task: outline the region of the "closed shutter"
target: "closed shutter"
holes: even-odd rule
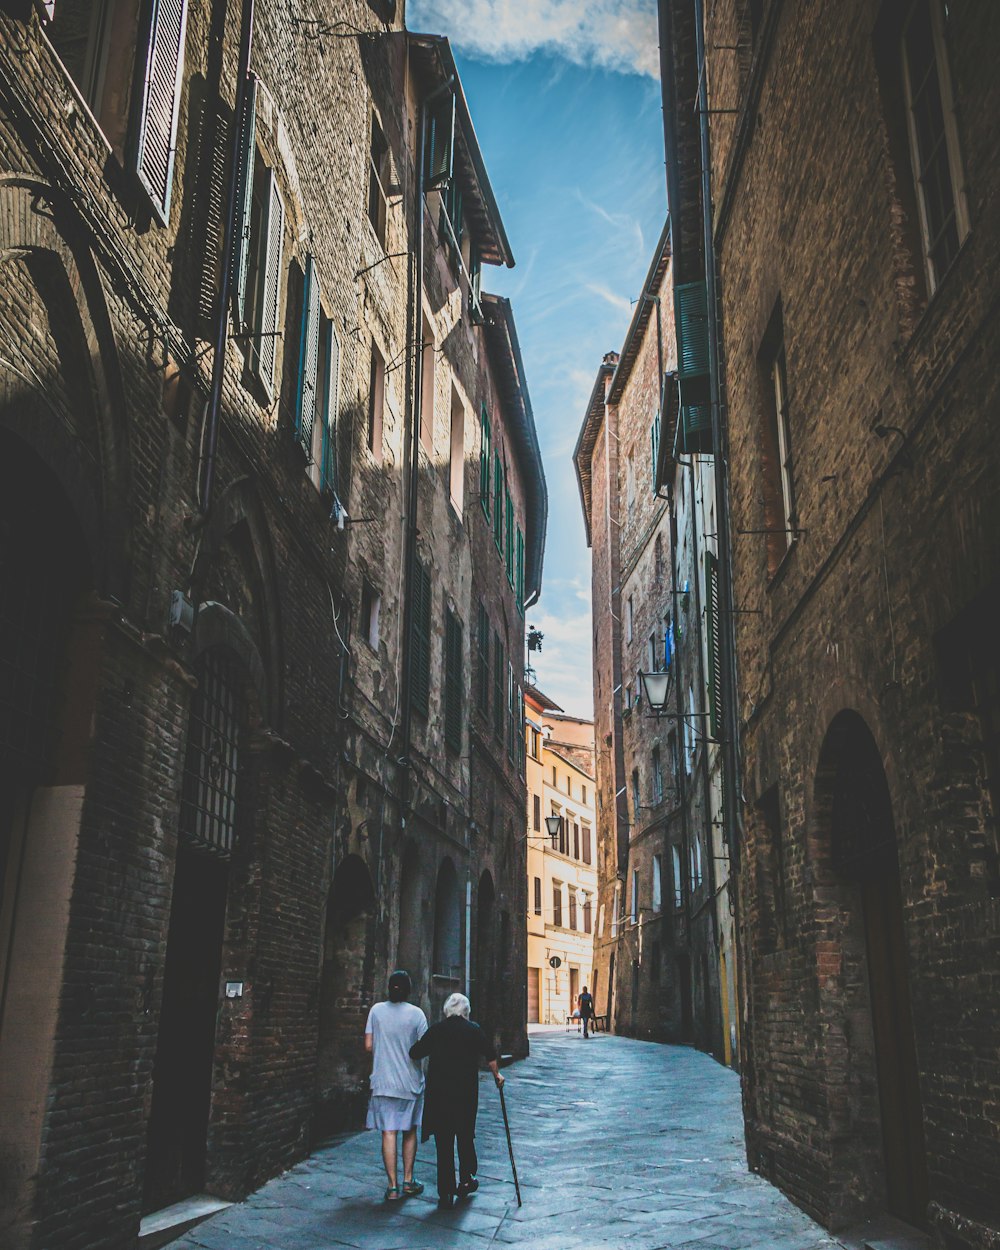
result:
[[[506,522],[505,545],[505,561],[508,581],[512,588],[514,583],[514,515],[513,501],[505,482],[505,516]]]
[[[306,259],[296,411],[296,438],[308,458],[311,458],[313,433],[316,410],[320,323],[320,287],[313,258],[310,254]]]
[[[494,540],[498,550],[502,551],[503,537],[503,513],[501,504],[504,480],[503,469],[498,449],[494,453],[494,489],[493,496],[494,516],[493,520],[494,532]]]
[[[431,597],[431,581],[429,571],[418,561],[415,566],[411,648],[411,707],[425,718],[429,715]]]
[[[265,388],[269,398],[273,398],[275,365],[283,239],[284,209],[273,170],[268,169],[261,217],[260,260],[252,361],[257,376]]]
[[[589,826],[584,825],[582,830],[583,842],[583,862],[589,865],[592,861],[591,836],[591,830]]]
[[[326,375],[324,381],[323,434],[321,474],[321,488],[336,495],[338,490],[337,445],[337,426],[339,410],[340,350],[339,339],[332,321],[327,321],[326,326],[325,353],[326,359]]]
[[[241,120],[238,173],[237,219],[234,225],[233,288],[234,316],[238,327],[243,328],[246,323],[246,290],[251,244],[252,207],[256,149],[255,142],[257,82],[255,74],[250,74],[247,83],[244,114]]]
[[[513,763],[515,759],[516,744],[515,727],[515,689],[513,665],[508,660],[507,691],[507,752],[509,760]]]
[[[524,697],[522,688],[518,685],[517,690],[516,726],[517,742],[517,757],[519,774],[523,777],[525,769],[525,734],[524,711]]]
[[[462,626],[457,617],[451,610],[446,609],[445,647],[445,741],[447,746],[457,753],[461,750],[463,718],[462,699],[462,669],[463,633]]]
[[[504,671],[504,649],[498,632],[494,629],[493,640],[494,651],[493,662],[494,734],[497,741],[503,741],[504,723],[503,677]]]
[[[484,603],[480,602],[478,614],[478,649],[479,653],[478,692],[478,701],[479,709],[484,715],[488,714],[489,702],[490,672],[490,643],[488,614]]]
[[[541,831],[541,811],[540,796],[536,793],[533,797],[533,830],[537,832]]]
[[[481,442],[480,465],[480,500],[486,519],[490,518],[490,482],[491,460],[491,425],[489,415],[484,405],[481,412]]]
[[[720,733],[721,675],[720,616],[718,563],[714,555],[706,552],[706,588],[707,602],[706,609],[709,670],[708,674],[711,733],[713,738],[718,738]]]
[[[518,526],[516,534],[516,574],[515,589],[517,610],[523,617],[524,609],[524,538],[522,530]]]
[[[187,10],[186,0],[152,0],[149,22],[149,31],[134,160],[134,168],[140,182],[149,196],[158,219],[165,225],[169,216],[182,76]]]

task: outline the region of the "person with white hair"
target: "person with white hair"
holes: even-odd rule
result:
[[[485,1059],[499,1089],[504,1083],[493,1046],[481,1028],[470,1020],[470,1001],[464,994],[454,993],[444,1002],[442,1020],[434,1024],[409,1050],[410,1057],[415,1060],[428,1058],[422,1140],[434,1134],[437,1158],[438,1206],[450,1208],[457,1197],[467,1197],[478,1189],[478,1163],[474,1139],[478,1107],[479,1061]],[[458,1181],[456,1185],[455,1158],[456,1142],[458,1151]]]

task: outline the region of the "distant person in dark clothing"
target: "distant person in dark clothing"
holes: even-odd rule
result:
[[[583,1038],[586,1039],[589,1035],[588,1031],[589,1021],[594,1017],[594,1001],[586,986],[584,986],[578,998],[578,1007],[583,1026]]]
[[[477,1171],[478,1165],[474,1139],[478,1105],[479,1059],[485,1059],[499,1088],[504,1083],[492,1044],[479,1026],[469,1020],[470,1006],[468,998],[461,994],[452,994],[443,1005],[443,1021],[434,1024],[410,1047],[409,1056],[415,1060],[429,1057],[422,1128],[422,1141],[434,1134],[436,1147],[439,1207],[452,1207],[456,1196],[465,1197],[478,1189]],[[459,1179],[456,1186],[455,1161],[456,1140],[458,1149]]]

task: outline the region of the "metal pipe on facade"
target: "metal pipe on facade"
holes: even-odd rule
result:
[[[242,0],[240,49],[235,108],[235,124],[233,128],[223,242],[223,257],[211,384],[205,419],[205,448],[199,483],[200,508],[203,515],[208,515],[211,505],[229,330],[230,303],[239,178],[239,151],[245,124],[254,18],[254,0]]]

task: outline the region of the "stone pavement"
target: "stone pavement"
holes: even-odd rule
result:
[[[480,1250],[489,1245],[527,1245],[532,1250],[822,1250],[841,1246],[767,1182],[745,1171],[738,1077],[698,1051],[601,1035],[585,1042],[576,1032],[532,1035],[530,1058],[507,1069],[506,1095],[524,1206],[517,1208],[497,1094],[488,1073],[482,1077],[478,1138],[480,1192],[448,1212],[436,1210],[432,1141],[420,1147],[416,1175],[428,1186],[421,1197],[390,1205],[382,1201],[385,1182],[375,1133],[354,1133],[331,1141],[295,1168],[193,1230],[172,1245],[189,1250]]]

